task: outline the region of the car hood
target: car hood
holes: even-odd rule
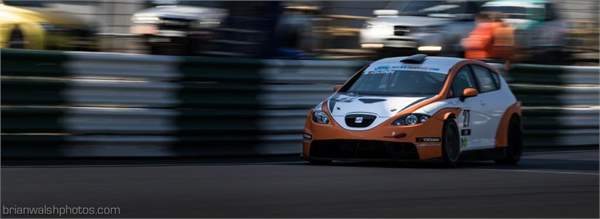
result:
[[[333,117],[343,117],[349,114],[361,113],[374,114],[381,118],[387,118],[392,116],[412,105],[430,98],[425,96],[415,97],[398,97],[376,96],[358,96],[342,94],[336,94],[329,99],[329,109]]]
[[[184,6],[156,6],[158,7],[149,8],[138,12],[133,16],[148,16],[166,18],[171,18],[191,20],[196,20],[201,19],[207,17],[224,17],[226,14],[226,10],[217,8],[200,7]]]
[[[377,23],[402,26],[412,27],[435,26],[439,26],[450,22],[453,20],[446,18],[442,18],[422,16],[380,16],[382,17],[377,17],[370,20],[368,22],[373,24]]]

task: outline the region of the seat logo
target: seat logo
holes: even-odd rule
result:
[[[363,121],[363,117],[355,117],[355,121],[354,122],[358,124],[362,123]]]

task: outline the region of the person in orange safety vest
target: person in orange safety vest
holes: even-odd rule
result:
[[[465,50],[465,57],[471,59],[487,60],[494,59],[500,59],[506,61],[507,68],[511,59],[512,61],[514,50],[514,29],[500,19],[502,15],[500,13],[484,12],[477,15],[476,20],[476,26],[467,38],[463,39],[462,43]]]
[[[509,25],[501,20],[503,18],[503,14],[498,14],[496,18],[494,18],[495,22],[496,22],[500,25],[494,26],[493,33],[492,51],[491,58],[496,59],[504,60],[508,63],[513,61],[514,57],[515,49],[515,41],[514,28]]]

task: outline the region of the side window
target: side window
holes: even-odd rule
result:
[[[475,65],[472,65],[473,70],[478,82],[480,90],[480,92],[487,92],[499,89],[499,80],[498,76],[491,72],[487,69],[483,67]]]
[[[450,97],[457,97],[461,96],[464,89],[467,88],[475,88],[475,84],[471,76],[471,69],[466,66],[465,65],[458,73],[454,79],[452,84],[451,87]]]

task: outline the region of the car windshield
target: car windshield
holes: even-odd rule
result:
[[[220,1],[210,1],[190,0],[148,0],[149,6],[174,5],[187,6],[208,7],[218,7],[223,3]]]
[[[412,1],[408,2],[402,1],[397,2],[392,2],[387,5],[386,9],[393,9],[398,10],[400,15],[425,16],[434,16],[451,17],[456,14],[472,14],[477,13],[478,9],[482,3],[474,1],[473,2],[467,1],[462,2],[452,1]]]
[[[438,94],[442,88],[446,78],[447,74],[433,72],[421,71],[396,70],[389,72],[378,72],[374,71],[364,72],[351,84],[345,89],[340,92],[352,93],[358,95],[400,96],[432,96]]]
[[[386,7],[387,9],[391,9],[398,10],[401,15],[425,15],[427,14],[423,14],[422,10],[426,8],[433,7],[441,4],[445,2],[443,1],[412,1],[408,2],[404,1],[391,1]]]
[[[495,6],[493,7],[484,7],[483,6],[482,11],[489,12],[500,12],[506,15],[510,18],[522,19],[526,19],[527,17],[527,8],[523,7],[509,6]]]

